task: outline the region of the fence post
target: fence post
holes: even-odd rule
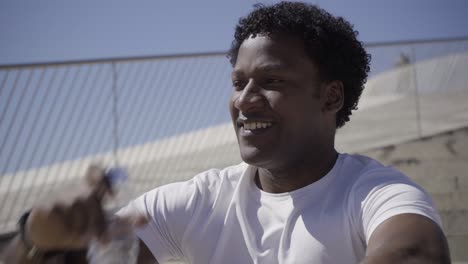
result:
[[[415,50],[414,45],[411,45],[412,66],[414,78],[414,88],[415,106],[417,126],[417,133],[419,138],[422,138],[422,126],[421,113],[419,92],[418,81],[416,65],[416,54]]]
[[[116,62],[111,62],[112,74],[112,81],[113,79],[112,86],[112,103],[113,133],[113,154],[114,164],[115,166],[119,166],[118,152],[119,150],[120,145],[119,124],[119,120],[118,105],[119,101],[118,86],[118,74],[116,66]]]

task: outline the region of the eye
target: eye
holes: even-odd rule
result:
[[[244,81],[240,80],[233,80],[232,83],[233,88],[237,91],[243,90],[246,84]]]
[[[283,82],[283,80],[274,78],[273,78],[266,79],[266,82],[269,83],[279,83]]]
[[[280,79],[268,78],[270,79],[266,79],[264,82],[265,85],[270,86],[279,85],[283,83],[285,81]]]

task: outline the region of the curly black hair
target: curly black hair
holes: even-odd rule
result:
[[[251,36],[255,36],[259,34],[280,34],[284,33],[300,37],[304,42],[308,56],[318,65],[321,79],[325,81],[340,80],[344,86],[344,104],[341,110],[337,113],[336,122],[336,128],[342,127],[348,121],[352,111],[357,109],[357,105],[369,72],[370,55],[365,50],[362,43],[357,40],[358,32],[354,30],[352,25],[341,17],[335,17],[326,11],[312,4],[297,2],[282,2],[269,6],[256,4],[253,11],[248,15],[240,19],[235,31],[234,39],[227,55],[233,67],[236,62],[239,49],[243,41]]]

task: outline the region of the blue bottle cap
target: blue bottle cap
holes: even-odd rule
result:
[[[114,186],[120,185],[124,183],[128,180],[128,175],[127,171],[123,168],[119,167],[115,167],[111,168],[107,168],[105,171],[105,176],[108,180],[111,185]]]

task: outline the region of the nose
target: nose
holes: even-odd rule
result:
[[[248,84],[239,93],[235,99],[234,104],[235,108],[243,112],[255,111],[255,109],[260,108],[264,105],[264,98],[261,92],[261,88],[251,79]]]

